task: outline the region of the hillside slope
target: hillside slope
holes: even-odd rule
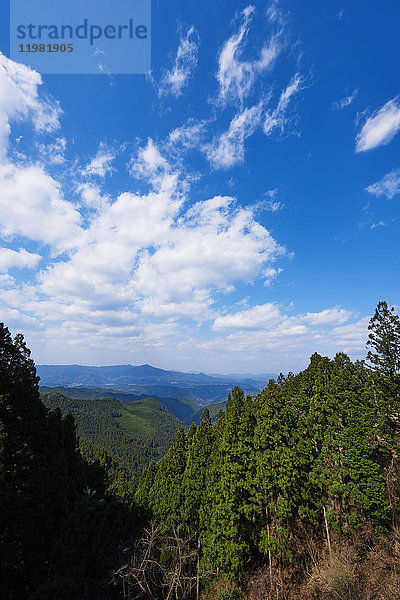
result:
[[[123,402],[117,399],[107,398],[90,399],[86,398],[68,398],[60,393],[42,393],[41,398],[44,404],[51,410],[60,408],[62,415],[71,412],[75,420],[82,450],[89,458],[104,460],[107,465],[114,473],[121,471],[130,476],[139,474],[152,460],[160,458],[166,451],[170,445],[173,438],[182,423],[172,413],[153,398],[140,399],[133,402]]]
[[[55,387],[41,386],[40,393],[60,393],[68,398],[89,399],[95,399],[114,398],[124,402],[134,402],[148,398],[150,394],[135,394],[128,392],[113,389],[93,388],[76,388],[59,386]],[[185,420],[190,419],[191,415],[198,411],[201,407],[193,399],[189,398],[161,397],[153,394],[150,395],[180,420]]]

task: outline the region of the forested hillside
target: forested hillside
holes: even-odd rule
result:
[[[400,596],[400,505],[400,317],[380,302],[370,325],[367,362],[353,362],[343,352],[330,359],[314,353],[306,370],[298,374],[281,375],[259,394],[246,396],[239,387],[234,388],[224,411],[220,410],[214,423],[205,409],[199,424],[179,428],[166,455],[146,468],[135,490],[117,485],[108,487],[106,471],[100,465],[86,460],[78,451],[73,416],[49,411],[40,400],[35,369],[20,335],[13,340],[6,328],[0,326],[0,570],[4,599],[87,599],[218,600],[339,600],[397,600]],[[113,418],[122,430],[128,421],[143,418],[116,401],[97,400],[101,419],[109,420],[113,435]],[[57,402],[79,404],[81,414],[85,414],[85,402],[59,397]]]
[[[68,398],[83,399],[97,399],[114,398],[128,403],[149,398],[149,396],[144,394],[138,395],[132,393],[120,391],[112,389],[94,388],[89,389],[83,388],[64,387],[60,386],[53,388],[46,386],[40,386],[40,392],[44,394],[49,394],[58,393]],[[190,417],[199,410],[201,410],[199,405],[195,401],[190,398],[182,398],[151,396],[153,398],[171,412],[179,419],[183,421],[190,420]]]
[[[363,362],[352,363],[344,353],[337,354],[333,360],[314,354],[307,369],[298,375],[281,376],[257,396],[246,398],[240,388],[235,388],[226,406],[225,415],[221,411],[213,427],[206,410],[198,427],[192,425],[187,433],[180,428],[167,455],[145,472],[134,497],[155,519],[156,529],[145,529],[141,542],[134,546],[131,562],[126,565],[125,577],[133,592],[139,586],[157,588],[161,598],[173,593],[188,598],[203,581],[210,598],[235,597],[243,593],[246,598],[400,598],[400,584],[395,564],[399,556],[399,425],[400,319],[381,302],[371,323],[368,358],[371,369]],[[163,549],[173,546],[175,554],[167,562],[163,558]],[[183,550],[191,560],[181,561]],[[165,568],[169,565],[169,578],[165,579]]]
[[[41,398],[46,407],[52,410],[59,408],[62,416],[72,414],[76,424],[80,448],[84,456],[90,459],[97,459],[112,472],[113,478],[121,474],[124,479],[136,478],[152,460],[156,460],[165,454],[181,422],[156,400],[152,398],[140,399],[133,402],[122,402],[116,399],[109,398],[87,399],[70,399],[59,393],[41,394]]]
[[[50,413],[40,400],[35,366],[20,334],[13,339],[7,328],[0,322],[0,583],[1,598],[20,600],[97,598],[107,600],[120,597],[120,588],[113,596],[113,586],[107,585],[110,565],[115,563],[115,558],[121,539],[131,535],[135,521],[132,510],[128,510],[116,496],[106,492],[108,481],[107,472],[97,463],[89,463],[83,458],[78,449],[73,417],[69,414],[62,417],[59,409]]]

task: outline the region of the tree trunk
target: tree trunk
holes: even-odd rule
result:
[[[326,517],[326,511],[325,506],[323,506],[324,520],[326,532],[327,541],[329,554],[331,557],[331,545],[330,538],[329,529]]]
[[[270,583],[270,587],[272,593],[272,558],[271,551],[269,548],[268,553],[269,573]],[[270,534],[269,515],[269,510],[267,506],[266,510],[267,530],[268,538],[270,538]]]
[[[196,583],[196,600],[199,600],[200,590],[200,549],[201,547],[200,536],[198,537],[197,558],[197,562]]]

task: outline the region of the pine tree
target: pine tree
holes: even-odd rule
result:
[[[370,332],[367,344],[369,348],[367,356],[373,375],[373,382],[376,402],[379,407],[380,421],[384,435],[388,436],[391,444],[398,444],[400,435],[400,319],[392,306],[390,310],[386,302],[379,302],[374,315],[371,319],[368,328]]]
[[[378,303],[374,316],[371,319],[368,328],[370,332],[367,346],[370,348],[367,355],[367,359],[371,364],[374,370],[385,376],[393,378],[400,374],[400,318],[395,312],[394,308],[389,309],[386,301]]]

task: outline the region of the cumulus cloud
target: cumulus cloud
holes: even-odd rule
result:
[[[400,129],[400,108],[397,96],[386,103],[383,107],[378,110],[370,117],[366,121],[356,138],[356,152],[364,152],[389,143]]]
[[[0,248],[0,273],[7,273],[8,270],[14,268],[27,268],[32,269],[36,268],[41,258],[41,256],[37,254],[29,252],[22,248],[17,251],[11,249],[5,248]]]
[[[218,196],[205,201],[196,203],[179,221],[179,228],[170,229],[167,243],[163,244],[153,253],[147,253],[141,258],[135,278],[136,288],[141,290],[150,298],[161,297],[161,303],[176,302],[180,297],[184,304],[193,297],[201,301],[198,317],[202,319],[206,315],[212,292],[216,290],[225,292],[232,291],[237,282],[251,282],[261,275],[262,268],[266,263],[283,253],[284,249],[276,243],[267,230],[254,220],[252,212],[241,208],[235,208],[233,198]]]
[[[77,185],[77,191],[80,195],[83,205],[91,209],[98,211],[105,208],[110,202],[109,197],[102,194],[99,187],[88,183],[81,183]]]
[[[355,349],[361,349],[365,348],[365,343],[368,338],[368,331],[369,317],[363,317],[355,322],[345,325],[341,325],[334,327],[330,333],[330,335],[340,347],[342,347],[344,352],[349,352]]]
[[[40,276],[40,294],[49,300],[30,303],[34,311],[44,311],[48,318],[86,323],[91,323],[102,314],[105,322],[109,322],[110,310],[123,310],[130,320],[127,326],[143,328],[148,318],[171,319],[191,318],[199,322],[213,317],[216,293],[228,294],[240,282],[251,282],[261,276],[266,265],[284,252],[267,230],[255,221],[251,211],[236,207],[233,199],[228,197],[216,197],[199,202],[186,211],[182,211],[183,202],[161,191],[142,196],[125,193],[107,207],[93,220],[85,238],[71,257],[48,267]]]
[[[396,195],[400,193],[400,169],[394,169],[377,182],[368,186],[365,190],[374,195],[380,197],[384,196],[391,199]]]
[[[238,163],[243,162],[245,151],[244,147],[245,139],[252,135],[257,128],[261,124],[263,102],[257,105],[246,109],[235,115],[231,122],[228,130],[213,140],[211,144],[204,146],[204,150],[209,161],[214,168],[218,168],[227,169]]]
[[[38,87],[43,83],[40,74],[23,65],[10,60],[0,52],[0,160],[4,159],[8,146],[8,140],[10,132],[10,121],[31,117],[35,130],[39,132],[48,132],[53,131],[59,127],[59,118],[61,111],[58,102],[43,98],[39,98]]]
[[[48,165],[68,165],[64,152],[67,140],[61,136],[39,146],[44,166],[19,162],[17,154],[7,157],[7,144],[12,120],[29,118],[37,132],[58,127],[59,107],[39,97],[40,76],[27,68],[6,63],[7,68],[0,75],[0,122],[3,126],[3,159],[0,164],[0,234],[6,247],[0,249],[0,308],[2,316],[12,325],[32,333],[54,360],[65,360],[61,354],[70,344],[74,361],[105,360],[99,349],[112,338],[113,354],[126,361],[126,354],[148,352],[148,361],[156,361],[162,353],[169,358],[173,343],[174,353],[184,359],[210,349],[213,361],[218,354],[244,351],[247,358],[266,349],[295,352],[316,332],[337,328],[334,338],[336,344],[351,338],[351,333],[338,328],[351,322],[346,310],[336,308],[294,316],[272,302],[250,307],[237,303],[235,310],[226,308],[233,301],[231,295],[247,286],[267,284],[279,276],[281,269],[276,263],[287,251],[257,219],[257,207],[242,207],[235,198],[205,191],[191,200],[190,187],[195,176],[185,171],[180,150],[198,147],[216,168],[226,168],[243,160],[246,139],[264,124],[266,98],[248,108],[238,107],[227,130],[206,145],[207,121],[188,121],[176,129],[161,143],[150,138],[137,149],[128,166],[131,178],[128,191],[113,195],[106,191],[104,178],[112,169],[116,152],[103,143],[96,154],[71,180],[68,167],[58,180],[45,171]],[[249,7],[242,14],[244,30],[231,38],[220,55],[220,80],[223,99],[243,100],[250,91],[249,81],[273,63],[273,42],[264,46],[253,62],[245,62],[242,53],[254,9]],[[302,86],[300,76],[296,76],[281,94],[268,131],[286,126],[286,111],[291,98]],[[11,268],[39,268],[40,272],[22,284],[8,273]],[[215,339],[205,342],[196,334],[212,322]],[[168,82],[178,95],[186,82],[177,76]],[[171,72],[178,73],[185,56],[184,43]],[[272,190],[267,196],[271,212],[280,209]],[[190,29],[185,39],[190,46],[195,37]],[[65,343],[60,351],[60,335]]]
[[[275,326],[281,321],[281,314],[278,306],[272,303],[266,303],[266,304],[253,307],[249,309],[243,310],[233,314],[217,318],[214,322],[212,327],[214,331],[233,330],[253,330],[264,329],[268,327]]]
[[[347,322],[352,316],[352,312],[344,309],[333,308],[331,309],[326,309],[320,312],[314,313],[308,313],[302,317],[302,319],[312,325],[317,325],[321,326],[326,325],[338,325]]]
[[[249,94],[254,84],[257,75],[268,69],[272,66],[280,51],[280,47],[277,36],[273,36],[269,42],[263,45],[257,58],[252,61],[242,60],[243,51],[246,45],[248,35],[252,19],[255,13],[255,7],[250,5],[242,11],[242,21],[238,31],[229,38],[224,44],[218,58],[218,66],[217,79],[219,86],[219,98],[220,102],[224,103],[230,100],[242,102]]]
[[[137,157],[132,159],[130,166],[130,171],[131,175],[137,178],[142,178],[146,179],[151,178],[160,173],[167,171],[169,166],[167,160],[162,156],[160,151],[151,138],[149,138],[146,146],[141,148],[138,153]]]
[[[19,311],[15,309],[7,307],[2,307],[1,312],[1,319],[6,323],[8,327],[21,329],[25,332],[37,331],[43,329],[43,325],[41,324],[39,320],[34,317],[27,315],[23,314]]]
[[[21,235],[32,240],[43,242],[53,247],[55,251],[63,251],[76,245],[81,232],[80,224],[81,216],[71,203],[63,199],[59,185],[39,167],[35,166],[25,167],[20,167],[9,164],[0,168],[0,185],[2,192],[0,196],[0,212],[2,216],[0,223],[0,233],[7,238],[11,238]]]
[[[129,164],[129,171],[133,178],[145,180],[150,185],[153,190],[164,193],[171,197],[174,195],[178,195],[178,191],[183,193],[187,187],[187,183],[184,177],[181,177],[177,170],[173,168],[165,158],[158,147],[150,137],[146,146],[141,147],[135,156],[132,157]]]
[[[307,330],[303,323],[307,323],[313,326],[339,325],[348,321],[352,316],[352,312],[339,308],[328,309],[315,313],[300,314],[295,317],[289,317],[281,312],[280,307],[273,303],[267,303],[240,311],[236,313],[219,317],[214,321],[213,330],[217,331],[228,330],[275,330],[279,332],[286,332],[290,331],[291,335],[304,334]]]
[[[271,302],[247,308],[215,318],[212,328],[216,336],[202,344],[203,349],[232,361],[236,352],[243,360],[256,361],[267,354],[269,368],[281,368],[282,362],[290,355],[293,361],[301,360],[316,351],[323,354],[343,351],[358,355],[364,351],[369,317],[358,318],[350,311],[336,308],[326,309],[319,312],[291,315],[292,310]]]
[[[195,29],[192,25],[185,34],[181,35],[178,49],[173,66],[170,70],[166,71],[161,80],[159,88],[159,96],[166,95],[172,95],[176,97],[180,96],[184,87],[187,85],[189,79],[197,65],[198,56],[199,38]]]

